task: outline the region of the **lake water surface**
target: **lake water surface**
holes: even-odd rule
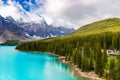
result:
[[[65,64],[59,62],[57,57],[53,56],[49,54],[42,53],[36,54],[34,54],[38,52],[23,52],[17,51],[15,50],[15,46],[0,46],[0,80],[83,80],[85,79],[75,77],[72,75],[69,69],[69,65]]]

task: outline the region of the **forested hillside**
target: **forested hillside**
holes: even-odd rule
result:
[[[82,27],[73,33],[73,34],[77,35],[77,34],[81,35],[80,34],[82,35],[89,34],[87,35],[92,34],[104,32],[109,32],[107,31],[112,32],[116,32],[120,31],[120,18],[110,18],[108,19],[107,19],[95,22],[91,24],[86,25]]]
[[[120,72],[120,60],[119,56],[116,58],[111,58],[107,56],[106,51],[107,49],[116,50],[120,50],[120,19],[118,18],[109,18],[111,19],[107,19],[90,24],[87,25],[80,28],[75,32],[67,36],[63,37],[52,38],[48,39],[35,41],[27,42],[23,42],[17,45],[16,49],[26,51],[39,51],[46,52],[48,51],[62,56],[66,56],[66,60],[70,61],[77,65],[83,71],[89,71],[93,70],[101,77],[105,77],[109,79],[118,80],[120,80],[120,76],[119,78]]]

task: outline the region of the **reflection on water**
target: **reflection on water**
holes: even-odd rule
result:
[[[49,55],[50,54],[40,53],[39,54],[36,52],[22,52],[14,50],[15,46],[13,47],[4,46],[0,46],[0,80],[83,80],[82,78],[80,79],[77,78],[72,75],[71,74],[69,69],[69,65],[60,63],[58,60],[59,59],[55,56]]]

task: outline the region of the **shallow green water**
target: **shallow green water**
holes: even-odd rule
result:
[[[79,79],[73,76],[69,70],[69,65],[58,62],[58,58],[54,56],[47,54],[43,53],[39,54],[32,54],[36,52],[23,52],[17,51],[15,50],[15,46],[11,47],[12,46],[0,46],[0,80],[85,80],[81,78],[79,78]]]

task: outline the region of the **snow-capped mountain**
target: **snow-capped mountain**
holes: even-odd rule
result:
[[[5,18],[1,16],[0,17],[0,42],[5,42],[7,40],[24,40],[33,39],[31,40],[35,39],[48,38],[53,37],[66,35],[73,32],[75,30],[73,29],[62,27],[55,27],[51,25],[48,25],[44,19],[43,17],[40,22],[42,23],[27,22],[29,23],[22,22],[18,21],[20,22],[14,20],[11,16]]]
[[[44,19],[43,20],[42,18],[41,23],[33,23],[35,22],[27,23],[19,23],[19,24],[23,29],[24,27],[24,29],[27,34],[27,35],[32,36],[35,38],[35,37],[39,38],[38,37],[42,38],[40,37],[45,38],[54,37],[59,36],[63,36],[71,33],[75,30],[70,28],[65,28],[65,26],[55,27],[52,25],[48,25]]]

